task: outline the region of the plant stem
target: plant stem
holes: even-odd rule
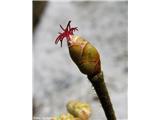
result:
[[[99,99],[104,111],[106,116],[108,120],[116,120],[116,118],[113,108],[110,98],[107,88],[104,81],[103,72],[98,73],[97,75],[93,76],[88,76],[88,78],[91,82],[97,94]]]

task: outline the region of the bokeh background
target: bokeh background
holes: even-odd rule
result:
[[[66,108],[65,106],[68,101],[76,99],[90,103],[92,107],[92,113],[91,120],[106,120],[105,115],[94,91],[93,88],[85,75],[81,74],[76,65],[72,61],[69,55],[67,45],[65,40],[64,40],[62,49],[59,44],[57,45],[53,44],[58,32],[61,31],[59,24],[65,27],[69,20],[72,20],[71,26],[78,26],[79,31],[74,33],[83,37],[90,41],[98,50],[101,56],[102,69],[104,73],[105,81],[107,85],[110,95],[115,111],[116,115],[119,120],[123,120],[128,118],[128,105],[127,101],[128,83],[128,42],[128,1],[105,1],[97,2],[95,1],[73,2],[33,2],[33,73],[33,116],[42,117],[48,117],[61,114],[66,112]]]

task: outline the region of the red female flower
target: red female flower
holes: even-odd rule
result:
[[[61,48],[62,46],[62,42],[64,38],[66,38],[68,42],[70,39],[71,35],[75,35],[72,33],[75,32],[76,29],[78,32],[78,28],[77,27],[73,27],[73,29],[70,25],[71,21],[69,21],[66,28],[64,29],[60,24],[60,26],[63,31],[63,33],[59,32],[60,35],[56,38],[55,43],[56,45],[60,40],[61,44]]]

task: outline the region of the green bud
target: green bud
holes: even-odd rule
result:
[[[88,76],[92,76],[96,74],[101,72],[101,67],[100,56],[96,48],[92,45],[86,40],[83,38],[79,36],[74,36],[76,35],[72,36],[71,36],[69,41],[68,42],[69,52],[72,59],[78,67],[81,72],[88,75]]]
[[[89,105],[90,104],[79,102],[81,101],[70,101],[69,103],[68,101],[67,108],[68,112],[75,116],[76,117],[80,118],[82,120],[88,120],[91,114],[91,109]]]

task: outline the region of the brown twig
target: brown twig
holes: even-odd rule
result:
[[[104,79],[103,72],[100,73],[94,76],[88,76],[88,78],[92,84],[96,92],[102,106],[106,116],[108,120],[116,120],[116,118],[112,104],[110,98],[107,88],[105,84]]]

